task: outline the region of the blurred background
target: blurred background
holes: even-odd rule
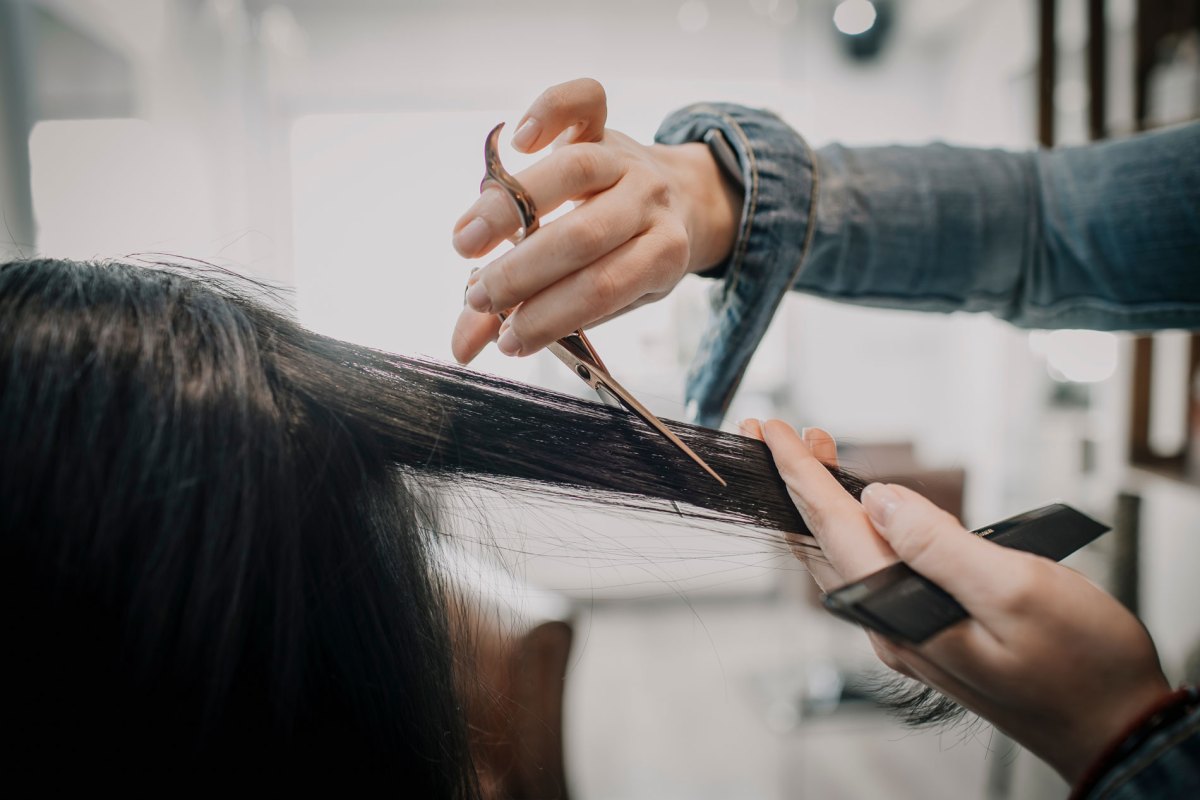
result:
[[[450,359],[449,338],[469,266],[450,247],[451,226],[477,195],[484,134],[499,120],[513,124],[545,86],[582,75],[599,79],[609,91],[609,125],[647,142],[666,113],[693,100],[722,100],[773,108],[816,145],[945,142],[1011,148],[1069,145],[1193,118],[1200,112],[1200,4],[1187,0],[606,0],[0,0],[0,256],[202,260],[290,288],[295,314],[317,331],[392,351]],[[1067,790],[1055,776],[987,726],[913,735],[874,708],[865,685],[873,660],[861,634],[822,615],[805,572],[767,544],[633,518],[491,497],[485,527],[469,512],[456,516],[468,539],[491,543],[476,557],[497,562],[504,576],[491,589],[526,603],[521,585],[541,587],[557,600],[537,611],[570,620],[575,636],[566,671],[563,745],[569,786],[579,798],[1063,797]],[[728,417],[771,416],[824,427],[840,438],[849,467],[923,490],[975,527],[1059,499],[1115,525],[1116,531],[1069,562],[1105,585],[1147,621],[1172,679],[1198,678],[1193,649],[1200,635],[1194,565],[1200,564],[1200,441],[1199,348],[1185,331],[1140,338],[1080,331],[1024,332],[984,316],[939,316],[858,309],[796,295],[785,301]],[[663,417],[681,417],[683,377],[706,313],[706,282],[694,277],[668,299],[598,329],[592,338],[621,381]],[[578,394],[582,386],[547,354],[512,361],[488,350],[477,368]],[[530,160],[509,150],[504,158],[512,171]]]

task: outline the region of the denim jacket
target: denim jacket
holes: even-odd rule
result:
[[[1195,709],[1173,725],[1164,726],[1118,762],[1109,766],[1106,772],[1083,796],[1090,800],[1157,800],[1164,798],[1192,798],[1200,796],[1200,709]]]
[[[857,304],[934,311],[986,311],[1024,327],[1135,330],[1200,327],[1200,122],[1089,146],[1030,152],[1010,152],[945,146],[849,148],[833,144],[815,151],[775,114],[734,105],[704,104],[681,109],[663,122],[655,139],[670,144],[701,140],[709,129],[719,129],[739,156],[744,190],[743,216],[731,256],[710,274],[720,278],[713,291],[712,312],[688,379],[687,396],[697,422],[719,425],[750,359],[787,289]]]
[[[695,420],[708,426],[719,425],[753,353],[788,289],[858,304],[935,311],[985,311],[1024,327],[1123,330],[1200,328],[1200,122],[1094,145],[1033,152],[1012,152],[943,146],[850,148],[834,145],[815,150],[773,113],[727,104],[700,104],[675,112],[661,125],[655,140],[668,145],[701,140],[710,129],[719,129],[739,157],[744,197],[742,219],[730,257],[713,271],[712,312],[688,378],[687,397]],[[1087,796],[1126,799],[1200,795],[1200,711],[1159,732],[1109,771]]]

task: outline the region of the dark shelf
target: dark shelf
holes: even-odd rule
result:
[[[1190,471],[1181,465],[1172,463],[1152,464],[1133,462],[1130,466],[1132,474],[1137,477],[1168,481],[1177,485],[1200,492],[1200,474],[1194,471]]]

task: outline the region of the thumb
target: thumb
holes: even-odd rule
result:
[[[862,503],[876,529],[901,560],[915,571],[942,587],[974,615],[979,616],[973,605],[987,605],[996,594],[1004,575],[1012,572],[1013,562],[1020,554],[989,542],[969,532],[951,515],[917,493],[899,485],[874,483],[863,489]]]

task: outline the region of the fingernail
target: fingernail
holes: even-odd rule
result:
[[[500,335],[497,344],[498,349],[504,354],[510,356],[520,355],[521,343],[511,329],[506,329]]]
[[[900,496],[890,485],[879,483],[872,483],[862,490],[861,501],[871,520],[877,525],[883,527],[887,526],[900,502]]]
[[[518,150],[525,151],[533,145],[537,138],[541,130],[541,124],[537,119],[530,117],[523,122],[514,134],[511,142],[513,147]]]
[[[487,312],[491,310],[491,299],[482,281],[477,281],[468,288],[465,299],[468,304],[477,311],[483,312]]]
[[[461,255],[468,256],[476,253],[485,246],[490,237],[490,232],[487,223],[480,217],[475,217],[453,236],[453,246]]]
[[[762,434],[762,429],[761,422],[755,418],[747,418],[738,423],[738,427],[742,434],[750,438],[760,439]]]

